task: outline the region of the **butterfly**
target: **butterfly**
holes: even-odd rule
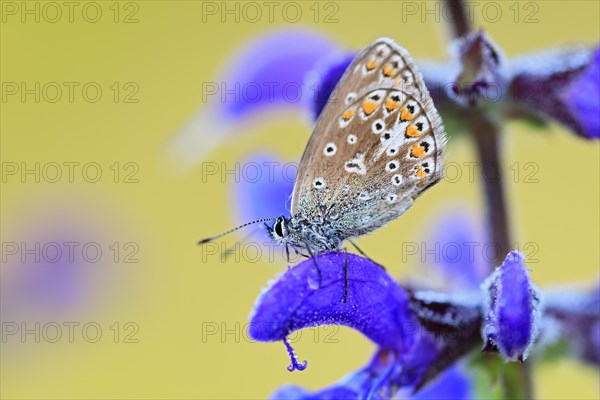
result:
[[[343,242],[367,234],[402,215],[420,194],[441,179],[442,161],[446,140],[443,124],[421,75],[407,51],[388,38],[379,38],[357,55],[340,80],[320,115],[300,161],[292,196],[291,215],[277,218],[272,227],[267,226],[268,233],[275,242],[285,246],[289,258],[289,247],[308,257],[327,252],[344,250]]]
[[[442,121],[425,86],[423,79],[407,51],[389,39],[382,38],[375,41],[358,55],[347,69],[334,91],[335,99],[331,99],[321,113],[301,159],[293,191],[290,217],[280,216],[268,232],[276,242],[315,254],[341,250],[345,240],[367,234],[402,215],[422,192],[440,180],[446,137]]]

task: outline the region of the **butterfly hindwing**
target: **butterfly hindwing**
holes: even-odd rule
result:
[[[302,157],[296,180],[292,202],[292,215],[301,215],[309,219],[318,217],[318,213],[328,211],[333,224],[349,237],[366,233],[401,215],[421,192],[441,178],[442,154],[446,139],[441,119],[424,84],[423,79],[406,51],[389,39],[379,39],[358,55],[347,69],[320,116]]]

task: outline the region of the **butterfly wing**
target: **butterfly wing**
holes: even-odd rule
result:
[[[292,216],[315,221],[326,211],[333,226],[347,237],[365,234],[398,217],[410,207],[417,196],[441,178],[442,156],[446,141],[445,134],[441,119],[419,73],[407,51],[388,38],[377,40],[358,55],[347,69],[322,112],[306,147],[299,166],[292,199]]]

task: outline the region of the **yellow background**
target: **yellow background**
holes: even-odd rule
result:
[[[138,184],[113,183],[109,178],[93,185],[78,178],[75,183],[21,183],[15,178],[2,185],[2,241],[14,240],[31,215],[60,214],[59,209],[72,207],[102,228],[102,240],[139,243],[138,264],[98,265],[88,295],[93,298],[67,316],[83,323],[96,320],[105,332],[102,341],[48,344],[29,343],[3,359],[1,371],[2,398],[263,398],[283,383],[297,383],[312,389],[323,387],[366,362],[375,348],[366,338],[346,328],[335,335],[338,343],[316,343],[310,330],[295,345],[300,356],[311,364],[305,372],[289,374],[286,368],[288,361],[282,344],[252,343],[229,334],[223,342],[216,334],[202,343],[203,323],[226,324],[227,329],[246,324],[254,300],[269,279],[285,269],[284,263],[221,263],[216,259],[204,265],[195,240],[233,225],[229,186],[215,180],[202,185],[200,166],[177,178],[161,160],[167,142],[199,110],[202,82],[217,80],[227,58],[254,35],[290,25],[275,13],[275,22],[239,23],[211,18],[203,24],[201,1],[138,1],[137,24],[113,23],[110,2],[99,2],[105,16],[97,24],[86,23],[76,11],[73,24],[64,16],[59,23],[20,22],[19,16],[7,16],[1,27],[1,82],[99,82],[104,90],[103,99],[94,105],[81,100],[38,103],[10,98],[1,104],[2,162],[97,162],[106,169],[113,163],[135,162],[139,165]],[[599,264],[599,144],[582,141],[555,124],[542,133],[522,123],[509,122],[503,137],[504,164],[534,162],[539,165],[538,184],[506,182],[514,237],[519,243],[534,242],[540,247],[532,274],[539,286],[597,280]],[[296,26],[313,26],[348,48],[360,48],[379,36],[390,36],[409,50],[416,60],[445,58],[446,30],[431,17],[400,20],[401,4],[390,1],[338,1],[337,24],[314,23],[308,8],[312,3],[300,3],[305,15]],[[509,56],[571,43],[595,44],[599,41],[598,1],[538,1],[537,23],[515,23],[509,7],[514,2],[499,2],[504,14],[497,23],[487,22],[476,11],[476,26],[482,27]],[[463,180],[456,184],[441,184],[421,198],[408,214],[360,241],[362,248],[401,278],[412,266],[402,264],[395,241],[412,241],[423,231],[418,223],[447,204],[463,203],[477,215],[482,215],[480,186]],[[207,161],[232,163],[257,150],[271,149],[290,161],[298,159],[311,130],[301,117],[286,115],[230,141],[208,155]],[[598,371],[568,359],[534,368],[537,393],[543,398],[599,398]],[[139,88],[137,104],[111,102],[108,87],[114,82],[135,82]],[[132,321],[139,325],[138,343],[113,343],[108,328],[112,323]],[[448,160],[460,163],[477,160],[471,143],[462,137],[449,144]],[[10,264],[4,264],[3,279],[11,277]]]

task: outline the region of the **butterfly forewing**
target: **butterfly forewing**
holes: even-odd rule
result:
[[[389,39],[379,39],[358,55],[347,69],[319,118],[301,160],[292,198],[292,216],[314,219],[326,211],[332,224],[348,237],[364,234],[401,215],[421,192],[441,178],[441,157],[445,144],[444,128],[420,74],[406,51]]]

